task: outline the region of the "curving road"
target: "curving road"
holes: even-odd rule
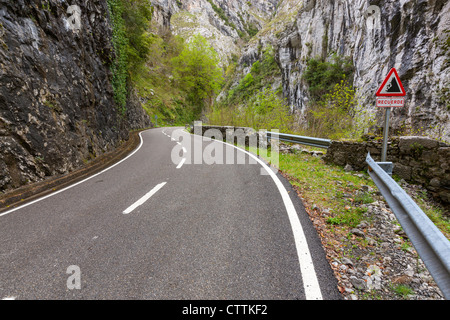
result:
[[[141,132],[141,145],[130,156],[113,166],[83,181],[52,195],[18,208],[0,213],[0,298],[23,299],[262,299],[340,299],[336,281],[326,259],[319,239],[299,199],[287,180],[278,174],[261,174],[267,167],[261,162],[249,163],[252,156],[229,145],[188,134],[179,128],[158,128]],[[235,151],[235,159],[245,160],[246,164],[205,164],[210,160],[206,155],[201,164],[192,164],[194,145],[204,148],[221,148],[225,154]],[[81,289],[68,289],[69,266],[79,266]],[[181,150],[176,162],[172,161],[173,150]]]

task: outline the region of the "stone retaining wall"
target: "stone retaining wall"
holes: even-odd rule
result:
[[[426,137],[414,136],[407,136],[403,137],[392,137],[388,143],[387,161],[394,163],[393,174],[397,175],[409,182],[423,185],[436,196],[446,205],[450,205],[450,146],[448,145]],[[380,161],[381,155],[382,145],[381,141],[352,142],[338,141],[334,141],[324,157],[325,162],[343,166],[349,165],[355,170],[364,170],[368,168],[365,159],[369,151],[374,161]]]

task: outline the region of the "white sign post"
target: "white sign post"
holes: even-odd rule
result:
[[[385,108],[385,119],[383,135],[383,147],[382,151],[381,162],[386,162],[387,152],[387,144],[388,136],[389,122],[391,107],[404,107],[404,97],[406,93],[395,68],[392,68],[384,81],[378,90],[376,94],[377,98],[377,107],[381,107]]]

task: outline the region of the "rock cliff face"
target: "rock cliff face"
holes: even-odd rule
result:
[[[75,12],[68,10],[69,5],[66,1],[12,0],[0,0],[0,191],[21,186],[27,183],[41,180],[46,176],[70,172],[91,158],[114,149],[122,140],[127,138],[129,129],[148,126],[151,122],[138,104],[130,102],[128,106],[128,117],[120,117],[114,103],[109,69],[114,52],[111,42],[111,27],[109,23],[106,1],[79,0],[71,2],[80,8],[80,28],[76,28]]]
[[[393,112],[393,127],[398,128],[403,125],[411,126],[416,131],[423,127],[430,134],[450,142],[450,2],[443,0],[420,1],[416,0],[389,1],[345,0],[283,0],[278,3],[276,15],[248,45],[243,51],[241,63],[246,66],[258,59],[258,46],[270,44],[278,50],[277,60],[282,71],[282,82],[283,92],[289,103],[298,110],[305,111],[309,98],[306,84],[301,79],[308,59],[312,57],[329,57],[334,53],[351,58],[355,68],[354,83],[368,108],[378,113],[378,119],[382,120],[381,110],[375,110],[375,92],[392,66],[397,69],[407,93],[405,108],[396,108]],[[379,16],[366,14],[367,10],[370,5],[377,5],[380,10]]]
[[[375,107],[375,92],[391,68],[396,67],[407,93],[405,107],[393,109],[392,128],[409,127],[416,135],[425,132],[430,135],[450,142],[450,2],[443,0],[403,0],[399,1],[369,0],[195,0],[179,1],[175,0],[151,0],[155,7],[155,17],[160,24],[171,28],[174,33],[187,37],[198,32],[206,37],[218,52],[225,67],[234,55],[239,57],[240,65],[238,78],[249,72],[252,63],[261,58],[261,48],[270,45],[276,49],[277,59],[283,77],[276,81],[281,83],[284,94],[292,108],[304,112],[310,99],[307,84],[301,79],[309,58],[319,57],[329,59],[333,53],[350,58],[355,68],[353,81],[363,102],[371,112],[376,112],[381,125],[383,119],[382,110]],[[368,11],[370,6],[377,6],[379,11]],[[259,31],[255,36],[249,26]]]
[[[395,129],[406,124],[416,130],[422,127],[429,133],[450,142],[450,2],[443,0],[403,0],[399,1],[365,0],[148,0],[154,5],[154,23],[187,37],[199,33],[206,37],[218,52],[224,67],[233,59],[239,58],[241,76],[250,70],[251,64],[261,57],[262,48],[271,45],[275,50],[282,77],[275,80],[283,89],[283,93],[292,107],[303,113],[309,100],[307,84],[301,79],[309,58],[320,56],[327,59],[334,53],[351,58],[355,69],[353,81],[368,109],[378,112],[378,120],[382,121],[382,111],[375,108],[375,91],[392,66],[397,69],[407,92],[405,108],[394,109],[392,125]],[[109,23],[106,1],[94,0],[75,0],[72,4],[80,7],[81,28],[72,30],[74,12],[67,12],[70,3],[60,0],[0,0],[0,151],[0,191],[42,179],[46,176],[71,171],[92,157],[113,149],[120,141],[126,138],[128,129],[148,126],[150,122],[135,99],[130,99],[127,117],[120,117],[114,105],[110,69],[114,52],[111,42],[111,27]],[[366,15],[369,5],[377,5],[380,10],[379,18]]]
[[[172,15],[181,10],[183,1],[169,0],[149,0],[152,4],[153,8],[153,22],[158,26],[162,28],[170,28],[170,22]]]
[[[174,34],[180,35],[187,39],[194,34],[200,34],[208,40],[218,53],[223,67],[226,66],[233,57],[238,58],[240,54],[240,48],[244,45],[246,40],[250,38],[268,22],[275,11],[277,0],[251,0],[247,1],[237,0],[185,0],[181,1],[173,0],[150,0],[154,7],[154,20],[161,26],[170,28]]]

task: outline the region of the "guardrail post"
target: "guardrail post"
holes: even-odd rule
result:
[[[394,166],[392,162],[377,162],[377,163],[388,175],[392,176]]]

